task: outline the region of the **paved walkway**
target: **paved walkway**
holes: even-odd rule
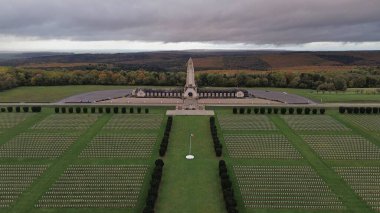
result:
[[[191,116],[189,115],[202,116],[211,116],[215,115],[214,111],[212,110],[167,110],[166,115],[174,115],[172,116],[180,115]]]

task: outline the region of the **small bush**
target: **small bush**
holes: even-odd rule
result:
[[[310,114],[311,109],[309,108],[305,108],[304,112],[306,113],[304,114],[308,114],[306,115]]]
[[[32,112],[37,113],[41,112],[42,109],[41,106],[32,106],[31,109]]]
[[[29,112],[29,107],[25,106],[23,108],[24,113],[25,112]]]
[[[366,112],[367,114],[371,114],[372,112],[372,107],[366,107]]]
[[[96,113],[96,108],[95,107],[91,107],[91,113]]]
[[[69,107],[68,111],[69,113],[73,113],[74,111],[72,107]]]
[[[341,107],[343,106],[339,107],[339,113],[344,114],[346,111],[346,107]]]
[[[121,109],[121,113],[124,114],[126,113],[126,107],[122,107]]]
[[[9,106],[7,108],[7,112],[13,112],[13,107]]]
[[[239,114],[244,114],[245,112],[245,108],[239,108]]]
[[[364,114],[366,112],[365,107],[360,107],[359,110],[360,114]]]
[[[353,114],[358,114],[360,110],[359,109],[358,107],[354,107],[353,112],[355,113]]]
[[[273,110],[274,114],[278,114],[279,110],[278,108],[274,108]]]
[[[59,107],[55,107],[55,113],[59,113],[60,110]]]
[[[101,107],[98,108],[98,113],[103,113],[103,108]]]
[[[149,112],[149,108],[145,108],[145,114],[148,114]]]
[[[1,108],[1,112],[6,112],[6,109],[5,108]]]
[[[257,114],[259,113],[259,108],[254,108],[254,113]]]
[[[372,110],[373,113],[376,114],[380,111],[379,110],[377,107],[373,107]]]
[[[141,107],[138,107],[137,109],[137,113],[140,114],[142,110]]]
[[[294,108],[289,108],[288,112],[290,113],[288,114],[294,114]]]
[[[247,114],[251,114],[251,108],[248,108],[247,110]]]
[[[285,108],[281,108],[281,114],[286,114],[287,109]]]
[[[134,108],[132,106],[129,110],[129,112],[133,114],[134,112]]]
[[[233,114],[237,114],[237,108],[234,107],[233,110]]]
[[[118,107],[115,107],[114,106],[113,111],[116,115],[119,111],[119,108]]]
[[[21,110],[20,106],[16,106],[15,109],[16,112],[21,112]]]
[[[106,106],[105,111],[107,114],[111,113],[111,108],[109,107],[107,107]]]
[[[318,110],[315,108],[312,109],[312,114],[314,114],[314,115],[318,113]]]
[[[353,107],[347,107],[346,110],[348,114],[352,114],[353,112]]]
[[[323,114],[321,115],[325,114],[325,110],[326,112],[325,108],[320,108],[320,114]]]
[[[261,107],[263,108],[260,108],[260,114],[265,114],[265,108]]]
[[[66,108],[64,107],[61,108],[61,113],[66,113]]]
[[[268,114],[271,114],[272,112],[272,108],[268,108],[267,111]]]
[[[80,107],[76,107],[76,110],[75,108],[76,113],[81,113],[81,108]]]
[[[302,108],[297,108],[296,110],[297,114],[302,114],[303,110]]]
[[[83,113],[88,113],[88,107],[87,109],[86,107],[82,109]]]

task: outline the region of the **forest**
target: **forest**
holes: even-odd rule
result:
[[[350,71],[338,72],[274,72],[264,72],[256,74],[238,73],[240,74],[222,74],[200,73],[196,75],[196,83],[201,87],[207,86],[214,87],[271,87],[292,88],[313,89],[319,91],[344,91],[348,88],[371,88],[380,87],[380,67],[362,67]],[[165,72],[147,71],[142,69],[134,71],[114,71],[108,70],[102,71],[96,70],[52,71],[30,69],[26,68],[11,67],[0,71],[0,90],[5,90],[21,86],[82,85],[127,85],[131,86],[136,85],[169,86],[182,86],[185,84],[186,72]]]

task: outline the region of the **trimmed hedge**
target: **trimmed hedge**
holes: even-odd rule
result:
[[[214,147],[215,153],[217,157],[220,157],[222,154],[222,145],[218,137],[217,130],[215,123],[215,118],[213,115],[209,120],[210,124],[210,128],[212,136]]]
[[[154,213],[154,209],[156,201],[158,196],[159,188],[161,182],[163,170],[164,163],[163,160],[159,159],[158,158],[155,162],[155,166],[153,170],[153,172],[151,176],[150,186],[146,200],[146,204],[143,210],[143,213]]]
[[[220,160],[219,163],[219,174],[222,188],[224,200],[225,202],[225,206],[228,213],[238,213],[237,206],[237,202],[234,196],[234,191],[232,187],[232,183],[228,174],[228,170],[226,164],[224,160]]]
[[[166,126],[163,138],[160,145],[159,154],[162,158],[166,153],[168,146],[169,139],[172,126],[173,118],[172,116],[169,116],[167,120]]]

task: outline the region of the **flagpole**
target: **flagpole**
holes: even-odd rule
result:
[[[189,140],[190,143],[189,146],[189,153],[186,157],[186,159],[190,160],[194,159],[194,155],[191,155],[192,141],[193,134],[191,132]]]

